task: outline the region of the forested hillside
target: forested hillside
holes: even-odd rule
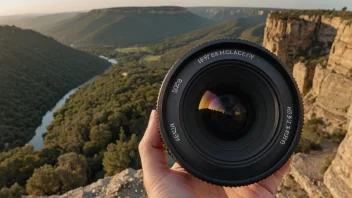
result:
[[[254,42],[261,43],[265,26],[266,16],[253,16],[244,18],[230,20],[217,25],[194,31],[178,36],[166,39],[161,42],[151,46],[150,49],[155,54],[165,54],[161,59],[173,59],[177,60],[177,57],[185,53],[195,46],[207,41],[217,38],[224,38],[229,37],[238,38],[249,39]]]
[[[51,29],[48,34],[67,44],[83,45],[83,44],[106,45],[110,45],[122,47],[139,44],[149,44],[165,38],[208,26],[214,23],[210,20],[206,19],[196,15],[188,11],[184,8],[178,7],[127,7],[125,8],[114,8],[93,10],[87,13],[81,14],[71,19],[59,23],[56,27]]]
[[[95,54],[104,54],[105,56],[114,57],[116,56],[120,58],[126,57],[128,61],[137,61],[141,60],[142,62],[157,61],[177,60],[177,58],[195,46],[212,39],[231,37],[249,40],[261,44],[263,39],[266,17],[264,16],[253,16],[231,20],[211,26],[176,36],[167,38],[154,44],[141,47],[136,46],[124,48],[119,48],[115,51],[113,46],[81,46],[79,49]]]
[[[30,140],[34,134],[35,128],[40,125],[42,117],[46,111],[50,110],[63,95],[70,90],[78,86],[92,77],[103,72],[110,64],[88,53],[78,51],[63,45],[50,38],[30,30],[25,30],[12,26],[0,26],[0,92],[1,96],[0,101],[0,151],[18,146],[22,146]]]

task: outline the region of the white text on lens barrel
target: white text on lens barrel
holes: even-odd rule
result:
[[[253,60],[255,56],[256,55],[254,55],[250,53],[238,50],[221,50],[213,52],[204,55],[198,59],[198,63],[202,63],[213,58],[215,58],[219,56],[223,56],[228,55],[238,56],[245,57],[245,58]]]
[[[176,141],[180,141],[179,134],[177,132],[176,126],[173,122],[173,124],[170,124],[171,131],[173,135],[173,137]]]
[[[285,130],[284,135],[281,141],[280,140],[280,144],[285,145],[287,140],[288,140],[290,133],[292,125],[293,113],[292,107],[287,107],[286,114],[286,119]]]

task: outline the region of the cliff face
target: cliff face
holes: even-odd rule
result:
[[[336,157],[332,162],[331,166],[329,168],[325,173],[324,178],[324,183],[329,189],[331,193],[334,197],[350,197],[352,194],[352,136],[352,107],[350,107],[348,115],[349,121],[348,132],[345,138],[339,147]]]
[[[331,50],[329,58],[328,68],[329,70],[333,70],[337,73],[347,76],[351,76],[352,74],[352,24],[341,26],[338,30],[336,38]]]
[[[291,70],[296,58],[297,59],[301,56],[305,57],[308,56],[318,57],[328,55],[337,33],[337,28],[343,25],[343,20],[340,18],[335,18],[331,19],[320,16],[312,16],[304,15],[299,17],[299,20],[291,20],[289,21],[275,18],[269,15],[266,26],[263,45],[268,49],[280,57],[283,62],[288,65]]]
[[[324,151],[317,154],[311,154],[307,156],[297,154],[294,158],[290,175],[294,178],[307,193],[311,197],[325,197],[329,196],[338,197],[351,197],[352,191],[352,104],[352,23],[339,17],[331,17],[301,15],[294,19],[275,17],[269,15],[265,32],[263,45],[281,58],[284,63],[292,70],[300,90],[304,96],[305,110],[305,114],[308,120],[313,115],[323,119],[326,132],[333,134],[339,131],[348,131],[347,135],[339,147],[335,158],[330,166],[323,176],[318,174],[312,175],[313,170],[305,171],[304,167],[311,167],[324,161]],[[312,164],[308,164],[315,159],[317,160]]]
[[[352,35],[352,27],[350,23],[340,17],[327,17],[319,15],[312,16],[302,15],[295,19],[284,19],[270,15],[267,21],[263,44],[267,48],[280,57],[285,64],[292,70],[301,91],[303,95],[309,95],[309,99],[315,102],[310,102],[306,100],[306,114],[308,118],[313,114],[323,118],[326,122],[328,132],[332,133],[338,129],[345,129],[347,122],[346,114],[348,109],[352,102]],[[325,64],[321,57],[328,57],[328,62]]]

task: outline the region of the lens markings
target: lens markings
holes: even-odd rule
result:
[[[286,121],[285,132],[283,137],[281,141],[280,140],[280,144],[285,145],[287,140],[288,140],[289,134],[290,136],[290,130],[291,130],[293,115],[292,117],[293,112],[292,109],[294,108],[290,107],[287,107],[287,110],[286,114],[287,112]]]

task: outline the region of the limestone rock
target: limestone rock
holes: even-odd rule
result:
[[[307,67],[304,63],[300,62],[293,66],[293,75],[298,85],[298,87],[302,95],[306,95],[306,93],[310,90],[312,83],[314,75],[314,70]]]
[[[321,16],[300,16],[301,20],[283,21],[285,20],[274,19],[269,15],[266,25],[264,36],[263,46],[265,47],[280,57],[282,61],[291,69],[294,63],[293,59],[299,56],[309,56],[313,54],[316,56],[323,56],[328,55],[337,34],[338,30],[342,25],[345,22],[339,18],[329,20]]]
[[[308,195],[300,186],[294,179],[290,174],[286,174],[283,179],[282,183],[281,184],[278,188],[275,194],[275,198],[308,198]]]
[[[70,191],[63,195],[58,196],[42,197],[43,198],[103,198],[107,198],[128,197],[132,197],[130,198],[136,197],[140,198],[147,197],[146,192],[143,185],[143,179],[142,170],[137,171],[132,169],[127,169],[112,177],[107,177],[87,186],[83,187]],[[32,198],[36,198],[35,196],[31,196]]]
[[[304,154],[300,153],[294,156],[292,161],[290,173],[298,184],[306,191],[309,197],[322,197],[326,198],[331,197],[329,190],[326,187],[323,182],[323,175],[320,170],[324,164],[323,162],[327,156],[331,155],[331,153],[327,152],[326,153],[322,152],[316,152],[311,154]]]
[[[333,160],[331,165],[327,171],[324,176],[324,182],[330,191],[333,197],[344,198],[351,197],[352,193],[352,119],[350,122],[348,128],[348,133],[343,141],[340,145],[335,159]],[[351,120],[352,114],[352,106],[349,111],[348,116]]]
[[[315,113],[317,117],[323,118],[326,124],[327,128],[326,132],[333,133],[337,129],[346,128],[347,120],[346,116],[348,108],[352,105],[352,79],[344,76],[343,75],[330,72],[327,70],[324,71],[320,66],[316,68],[315,76],[313,82],[313,91],[316,95],[316,102],[314,106],[311,110],[311,113]]]
[[[330,72],[325,69],[320,65],[317,65],[315,69],[313,81],[312,88],[314,96],[315,95],[319,95],[320,93],[322,83],[325,78]]]
[[[352,51],[352,24],[348,25],[346,25],[338,30],[338,32],[331,50],[328,65],[328,69],[347,76],[351,76],[352,74],[352,55],[351,57]]]

